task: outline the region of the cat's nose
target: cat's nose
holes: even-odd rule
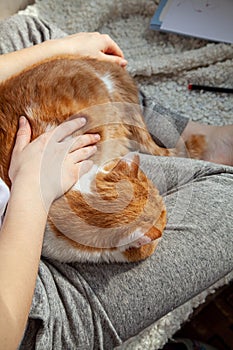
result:
[[[150,238],[152,242],[153,241],[154,241],[158,239],[162,236],[162,231],[157,228],[153,226],[152,226],[146,234],[146,236]]]
[[[130,244],[131,249],[133,246],[134,248],[138,248],[144,245],[151,243],[151,238],[145,235],[142,236],[134,241],[133,240]]]

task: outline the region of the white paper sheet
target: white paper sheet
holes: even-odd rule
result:
[[[163,18],[163,22],[161,26],[162,30],[170,31],[203,38],[216,41],[221,41],[229,43],[233,43],[233,0],[168,0],[168,5],[169,5]]]

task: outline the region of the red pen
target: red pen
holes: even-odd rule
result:
[[[199,90],[214,92],[229,93],[233,93],[233,88],[227,88],[211,86],[201,85],[193,84],[189,84],[188,87],[189,90]]]

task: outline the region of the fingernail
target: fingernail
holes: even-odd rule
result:
[[[20,127],[24,127],[25,126],[27,121],[25,117],[24,116],[20,116],[19,123]]]
[[[128,64],[127,60],[123,59],[122,58],[120,66],[121,65],[123,67],[127,65]]]
[[[87,120],[85,119],[87,118],[81,117],[80,120],[81,124],[84,125],[85,125]]]
[[[100,135],[99,134],[95,134],[94,137],[96,140],[100,140]]]
[[[92,146],[92,152],[96,152],[97,151],[97,147],[95,146],[96,145]]]

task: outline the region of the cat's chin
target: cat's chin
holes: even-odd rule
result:
[[[129,236],[126,244],[122,241],[118,247],[106,248],[98,248],[86,246],[81,246],[76,242],[71,240],[63,235],[58,236],[52,232],[47,232],[44,242],[42,255],[46,257],[53,258],[62,262],[70,263],[73,262],[105,263],[126,262],[131,262],[143,260],[153,253],[161,238],[153,240],[149,237],[145,235],[142,235],[138,238],[135,237],[140,235],[140,232],[134,233]]]

